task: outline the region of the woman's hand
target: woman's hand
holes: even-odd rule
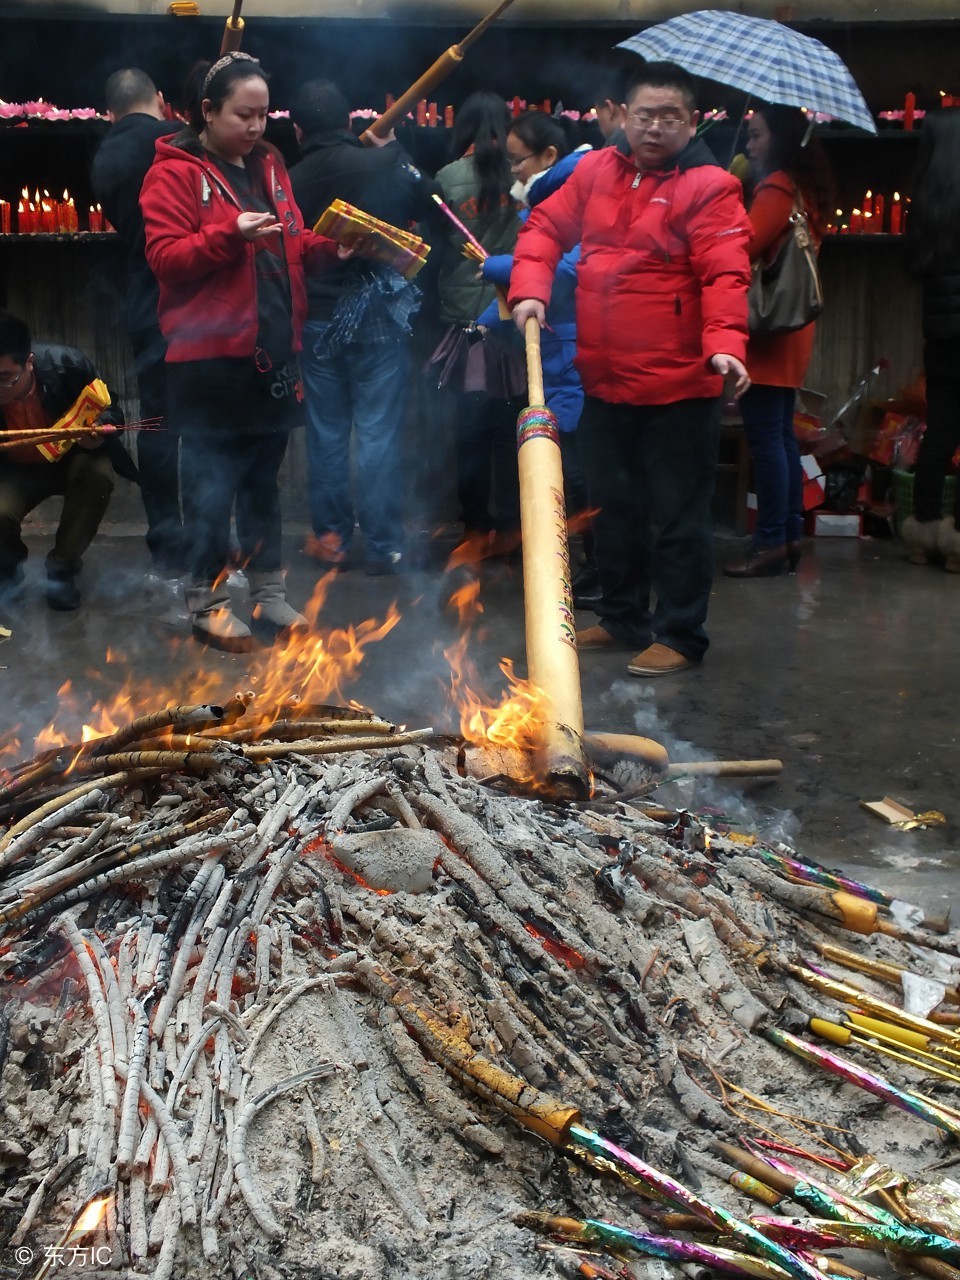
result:
[[[237,226],[244,239],[252,242],[263,238],[268,235],[282,232],[282,225],[273,213],[242,212],[237,219]]]
[[[738,399],[750,387],[751,383],[747,370],[741,361],[732,355],[728,354],[718,354],[713,356],[710,362],[714,371],[724,377],[729,386],[732,381],[732,390],[734,398]]]
[[[349,260],[356,256],[362,256],[364,250],[367,244],[368,238],[361,235],[353,238],[348,242],[338,242],[337,247],[337,255],[340,260]]]

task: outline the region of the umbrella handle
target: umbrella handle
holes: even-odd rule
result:
[[[525,334],[528,392],[528,404],[535,406],[545,404],[540,342],[540,324],[536,317],[532,316],[526,320]]]

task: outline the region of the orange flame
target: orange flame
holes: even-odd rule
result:
[[[88,1203],[81,1212],[71,1228],[70,1237],[78,1237],[88,1234],[97,1228],[104,1217],[111,1199],[111,1195],[105,1195],[96,1198]]]
[[[355,678],[368,646],[383,639],[402,619],[395,604],[390,605],[383,620],[371,618],[343,628],[321,629],[320,618],[332,575],[321,579],[304,611],[311,629],[251,655],[244,678],[257,708],[268,724],[279,717],[296,718],[298,704],[345,702],[344,687]],[[90,704],[68,681],[59,690],[57,719],[36,734],[35,749],[42,750],[93,741],[110,734],[141,715],[171,706],[225,702],[236,692],[236,676],[217,668],[205,671],[195,662],[186,688],[173,691],[135,673],[123,651],[108,649],[103,669],[86,672],[88,680],[116,686],[117,668],[128,668],[121,676],[121,687]],[[6,758],[21,747],[12,730],[0,748],[0,758]],[[70,731],[69,724],[83,726]]]

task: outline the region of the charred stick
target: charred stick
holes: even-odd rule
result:
[[[244,758],[253,761],[279,759],[294,753],[305,755],[323,755],[358,751],[370,751],[425,741],[434,736],[435,731],[431,728],[426,728],[387,735],[350,737],[346,736],[324,740],[311,739],[294,741],[280,744],[245,746],[242,750]]]
[[[81,749],[83,754],[99,757],[107,756],[130,743],[170,729],[198,732],[212,726],[220,727],[232,724],[244,714],[246,707],[240,699],[232,699],[223,706],[208,704],[171,707],[139,718],[108,736],[93,740]]]
[[[422,1237],[430,1232],[431,1225],[422,1207],[413,1201],[409,1181],[400,1165],[394,1160],[390,1166],[361,1137],[356,1144],[365,1162],[411,1227]]]
[[[121,1110],[121,1118],[116,1157],[118,1170],[123,1174],[128,1173],[133,1160],[136,1139],[139,1135],[139,1106],[140,1086],[144,1076],[150,1034],[147,1016],[140,1002],[131,997],[127,1004],[134,1016],[135,1026],[128,1068],[128,1073]]]
[[[8,866],[51,831],[77,814],[100,803],[105,797],[98,784],[95,788],[63,805],[56,806],[42,818],[30,823],[24,827],[22,823],[16,824],[1,842],[2,850],[0,857],[0,867]],[[18,827],[22,828],[16,838],[10,838]]]
[[[63,914],[59,921],[59,927],[72,948],[87,987],[89,1001],[95,1024],[99,1046],[104,1106],[111,1120],[109,1137],[111,1145],[116,1121],[116,1113],[119,1100],[114,1075],[115,1059],[113,1037],[107,1000],[95,965],[92,959],[85,940],[72,916]],[[109,1152],[105,1152],[104,1164],[109,1163]]]
[[[176,1190],[180,1205],[180,1215],[184,1225],[195,1225],[197,1219],[194,1186],[179,1129],[164,1101],[142,1075],[140,1081],[140,1095],[151,1110],[164,1141],[173,1167]],[[126,1069],[117,1065],[117,1073],[125,1084],[129,1077]]]
[[[187,772],[217,769],[232,758],[232,754],[221,749],[217,751],[205,751],[198,749],[185,751],[134,751],[100,756],[82,757],[76,763],[76,772],[83,773],[101,769],[106,770],[157,769],[162,772],[177,771]]]
[[[326,1078],[337,1069],[332,1063],[324,1062],[273,1086],[246,1103],[236,1120],[231,1147],[231,1159],[236,1182],[250,1211],[264,1232],[272,1239],[281,1239],[284,1231],[261,1195],[250,1170],[245,1150],[246,1132],[258,1112],[282,1095],[311,1081]]]
[[[169,982],[153,1018],[152,1034],[158,1038],[164,1033],[168,1019],[179,999],[190,961],[191,953],[211,907],[213,898],[219,893],[225,873],[217,855],[212,855],[203,865],[191,888],[203,877],[203,884],[194,897],[195,909],[180,943]],[[157,986],[166,986],[165,977],[158,971]]]
[[[362,780],[343,793],[331,810],[326,825],[327,832],[338,832],[343,830],[355,807],[383,792],[387,789],[387,779],[383,777]]]

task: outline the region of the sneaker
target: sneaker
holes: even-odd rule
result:
[[[663,644],[653,643],[634,658],[627,666],[628,673],[635,676],[653,676],[673,674],[700,664]]]
[[[79,609],[81,601],[80,593],[74,574],[66,571],[48,571],[45,591],[47,602],[50,608],[56,611],[73,611]]]
[[[182,598],[183,586],[181,578],[177,576],[167,576],[157,571],[151,571],[144,576],[144,588],[151,598],[156,602],[165,604],[174,601],[180,602]]]
[[[395,576],[404,572],[403,557],[401,552],[395,551],[382,558],[368,560],[364,566],[365,573],[370,576]]]

